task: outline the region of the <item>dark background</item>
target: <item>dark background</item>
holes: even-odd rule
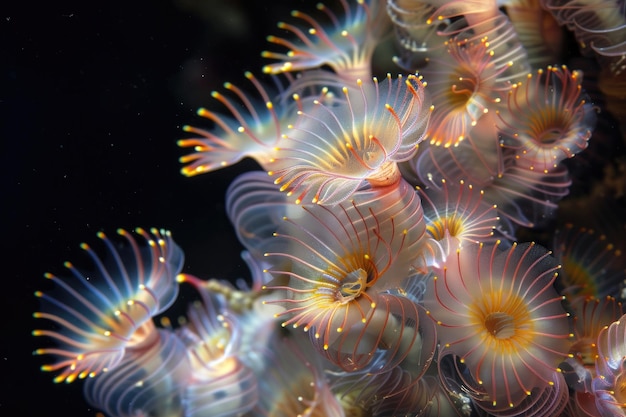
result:
[[[33,328],[41,325],[31,316],[38,304],[32,292],[50,288],[42,273],[65,274],[62,262],[85,260],[79,242],[94,243],[99,229],[113,236],[117,228],[167,227],[186,254],[185,270],[202,277],[235,278],[248,274],[239,256],[240,248],[224,212],[224,194],[227,186],[238,173],[256,166],[249,162],[215,173],[188,179],[179,174],[178,157],[186,152],[176,147],[176,140],[186,136],[181,125],[209,126],[194,113],[199,106],[220,108],[209,94],[226,80],[245,85],[244,70],[259,73],[263,61],[259,52],[267,47],[265,36],[278,33],[275,23],[289,17],[289,9],[303,7],[299,0],[262,2],[247,0],[143,0],[122,2],[23,2],[0,6],[0,218],[2,222],[1,259],[2,330],[0,335],[0,414],[10,416],[94,416],[96,412],[82,400],[82,383],[54,385],[51,374],[38,371],[45,358],[31,355],[41,342],[30,334]]]
[[[252,0],[139,0],[101,2],[41,1],[4,3],[0,8],[0,191],[1,253],[0,410],[1,416],[96,416],[96,412],[82,400],[82,383],[53,385],[53,374],[38,371],[45,359],[31,354],[43,342],[30,335],[33,329],[42,325],[31,317],[39,305],[32,292],[51,288],[42,275],[47,271],[64,276],[63,261],[81,262],[86,259],[79,242],[95,243],[98,230],[114,236],[116,228],[155,227],[169,228],[186,255],[185,271],[206,278],[234,279],[248,274],[239,256],[241,248],[224,213],[224,196],[227,186],[239,173],[257,167],[250,160],[214,173],[188,178],[181,176],[178,158],[187,152],[176,147],[176,139],[189,136],[180,129],[185,124],[208,127],[208,121],[195,115],[199,106],[222,110],[209,93],[228,81],[245,86],[244,71],[262,72],[260,51],[269,47],[264,37],[280,33],[275,22],[289,19],[290,9],[312,10],[315,0],[277,0],[263,2]],[[605,132],[617,132],[615,122],[603,111],[589,149],[569,164],[579,191],[572,187],[572,195],[589,193],[590,179],[601,173],[606,158],[625,151],[619,137],[617,149]],[[196,295],[184,287],[173,317]],[[585,68],[585,79],[594,81],[594,68]],[[623,204],[618,211],[607,219],[623,214]],[[548,232],[544,238],[549,243],[552,237]]]

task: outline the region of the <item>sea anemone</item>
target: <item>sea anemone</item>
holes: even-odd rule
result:
[[[448,147],[455,146],[464,139],[482,116],[495,106],[511,87],[510,83],[499,81],[500,74],[507,69],[508,64],[498,65],[495,53],[491,50],[486,37],[476,42],[469,42],[466,38],[451,38],[446,44],[446,48],[442,54],[430,58],[427,65],[421,72],[432,96],[434,109],[426,136],[432,145]]]
[[[570,337],[568,315],[562,305],[562,297],[552,288],[559,267],[548,251],[534,244],[513,245],[509,250],[501,250],[497,241],[495,245],[469,245],[460,249],[439,268],[435,267],[436,276],[429,284],[423,303],[438,325],[437,330],[443,354],[451,353],[458,357],[469,373],[464,379],[472,392],[484,392],[483,396],[474,399],[489,403],[492,409],[517,407],[537,389],[541,390],[556,383],[557,365],[567,356]]]
[[[286,310],[277,316],[284,317],[283,326],[299,327],[308,331],[317,350],[343,369],[352,371],[362,369],[371,362],[378,348],[388,351],[386,366],[393,367],[409,352],[418,334],[419,319],[417,306],[407,298],[387,290],[398,288],[411,271],[413,262],[419,255],[425,230],[419,198],[406,182],[400,181],[398,185],[357,192],[350,201],[334,206],[303,206],[300,214],[286,220],[285,226],[277,236],[290,244],[284,253],[267,253],[271,263],[277,265],[268,271],[276,278],[267,288],[280,293],[279,299],[270,303],[282,305]]]
[[[358,78],[371,78],[371,60],[375,47],[391,28],[389,19],[383,9],[385,2],[378,0],[341,0],[344,14],[339,17],[322,3],[318,3],[317,8],[326,15],[326,20],[332,24],[327,30],[312,16],[296,10],[292,11],[292,16],[305,22],[308,27],[303,29],[297,25],[280,22],[278,24],[279,29],[289,31],[297,37],[296,42],[270,35],[267,39],[270,43],[281,45],[289,50],[285,53],[264,51],[261,56],[281,61],[264,67],[264,72],[274,74],[290,71],[298,71],[327,65],[348,82]]]
[[[595,123],[595,113],[591,104],[587,102],[581,89],[582,75],[581,71],[570,71],[566,66],[558,67],[549,66],[546,71],[539,69],[536,75],[529,74],[525,83],[520,83],[508,93],[507,111],[498,111],[498,126],[503,139],[504,146],[510,147],[516,150],[517,166],[546,173],[554,170],[563,159],[570,158],[586,148]]]
[[[423,203],[424,217],[427,231],[433,239],[439,242],[445,249],[446,256],[460,248],[466,241],[470,243],[485,242],[492,239],[499,220],[495,205],[485,202],[483,190],[477,190],[471,185],[461,181],[457,184],[449,184],[443,179],[440,186],[435,183],[424,189],[418,186],[418,191]]]
[[[384,82],[379,83],[377,79],[357,81],[356,85],[342,89],[344,96],[327,104],[314,99],[314,108],[300,113],[297,125],[287,133],[270,172],[283,191],[296,195],[296,204],[302,201],[328,205],[336,204],[346,199],[367,181],[374,186],[385,186],[396,183],[401,177],[396,163],[408,159],[417,153],[417,147],[423,138],[430,112],[423,85],[418,76],[410,75],[405,79],[400,76],[394,81],[389,74]]]
[[[71,382],[78,378],[82,379],[113,368],[120,362],[126,349],[150,344],[156,330],[151,318],[163,311],[172,304],[178,293],[178,285],[175,278],[182,268],[184,254],[174,242],[169,231],[153,229],[149,233],[137,227],[136,232],[146,243],[142,247],[130,233],[120,228],[117,233],[125,238],[126,247],[119,249],[101,232],[97,235],[104,243],[108,257],[100,259],[86,242],[80,245],[91,257],[95,270],[79,269],[69,262],[64,263],[72,275],[63,279],[47,272],[45,276],[57,285],[50,293],[38,291],[34,294],[42,300],[41,311],[34,313],[35,318],[48,320],[58,326],[59,330],[34,330],[32,335],[49,337],[57,342],[60,346],[36,349],[35,355],[52,355],[58,359],[55,363],[42,366],[43,371],[62,371],[54,378],[55,382]]]

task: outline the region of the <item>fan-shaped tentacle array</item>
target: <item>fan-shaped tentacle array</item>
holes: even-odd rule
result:
[[[333,10],[322,3],[318,3],[317,8],[322,16],[318,19],[306,13],[294,10],[292,16],[300,20],[298,25],[279,21],[278,27],[295,35],[294,41],[271,35],[267,39],[270,43],[287,48],[287,52],[277,52],[265,51],[261,54],[266,58],[279,60],[279,62],[267,65],[263,68],[264,72],[276,74],[291,71],[306,70],[328,65],[342,78],[349,81],[359,78],[371,78],[371,62],[374,49],[391,28],[389,18],[384,11],[384,1],[377,0],[352,2],[347,0],[341,0],[342,14],[338,16]],[[329,22],[326,26],[321,21]]]
[[[55,283],[55,288],[49,292],[36,291],[35,295],[42,300],[42,309],[33,315],[38,319],[44,319],[57,325],[57,330],[41,329],[33,331],[34,336],[43,336],[58,342],[58,347],[39,348],[35,353],[39,355],[50,355],[56,358],[55,362],[41,368],[46,371],[61,371],[54,382],[70,382],[99,374],[114,367],[122,360],[126,349],[152,343],[154,329],[151,318],[162,312],[174,302],[178,292],[178,285],[175,278],[182,267],[183,253],[172,239],[169,231],[153,229],[149,232],[138,228],[135,233],[144,241],[142,246],[131,233],[121,229],[117,232],[125,239],[125,248],[119,249],[102,233],[97,233],[106,250],[106,257],[101,257],[85,242],[80,247],[87,252],[93,263],[93,270],[79,269],[69,262],[64,263],[71,275],[65,279],[46,272],[45,277]]]
[[[254,158],[261,166],[266,166],[274,157],[275,150],[290,122],[290,116],[298,111],[297,100],[286,102],[282,93],[284,88],[281,84],[277,89],[268,88],[250,72],[246,72],[245,76],[252,84],[256,91],[256,98],[251,98],[240,88],[228,82],[223,87],[232,94],[226,95],[216,91],[211,93],[212,97],[221,103],[229,114],[225,115],[202,107],[197,114],[213,122],[213,128],[207,129],[185,126],[183,130],[200,136],[178,140],[178,146],[185,148],[192,148],[193,152],[180,158],[180,162],[186,165],[180,171],[187,176],[194,176],[235,164],[245,157]]]
[[[342,89],[343,97],[327,103],[317,100],[313,101],[314,107],[299,113],[298,126],[288,133],[270,172],[281,189],[295,195],[298,203],[303,201],[329,205],[338,203],[346,199],[367,181],[374,185],[386,186],[397,182],[400,176],[396,163],[411,158],[417,151],[417,147],[422,140],[429,116],[429,103],[422,83],[417,76],[410,75],[405,79],[400,76],[394,80],[389,74],[384,81],[372,80],[359,80],[354,84]]]
[[[388,291],[397,287],[409,274],[421,247],[425,232],[421,207],[418,196],[405,181],[401,181],[400,185],[357,192],[351,201],[331,207],[316,205],[302,208],[303,212],[292,219],[286,218],[286,224],[276,236],[286,242],[284,252],[266,254],[278,267],[269,269],[275,279],[267,288],[287,294],[273,302],[282,305],[286,310],[277,316],[285,317],[283,326],[301,327],[312,335],[313,345],[338,366],[350,370],[361,369],[370,363],[378,349],[384,349],[394,359],[387,362],[386,367],[403,359],[410,350],[418,334],[419,314],[416,306],[409,299]]]
[[[473,246],[460,248],[438,268],[426,291],[424,304],[438,325],[438,334],[443,354],[448,353],[455,355],[468,372],[462,377],[484,408],[498,410],[503,406],[513,408],[520,406],[535,389],[542,390],[557,383],[559,363],[567,357],[570,336],[567,313],[562,304],[562,299],[552,285],[557,275],[558,266],[548,251],[534,244],[515,245],[504,251],[497,244]]]
[[[549,66],[545,72],[541,68],[535,76],[529,74],[527,83],[520,83],[509,93],[507,104],[509,108],[507,112],[499,113],[498,127],[504,139],[504,145],[515,150],[516,165],[533,170],[539,170],[547,173],[558,167],[560,162],[575,155],[586,148],[595,123],[595,112],[582,93],[581,87],[582,75],[576,71],[572,72],[565,66],[561,68]],[[524,115],[524,119],[515,119],[520,115]]]

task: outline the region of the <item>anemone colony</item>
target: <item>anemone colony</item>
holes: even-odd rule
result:
[[[66,263],[69,277],[46,276],[57,285],[48,293],[40,292],[42,328],[33,332],[52,341],[34,353],[47,356],[43,370],[56,372],[55,382],[85,379],[86,401],[110,416],[585,416],[626,416],[626,318],[621,315],[626,266],[622,257],[624,181],[619,177],[620,157],[600,155],[607,142],[600,105],[618,112],[624,107],[623,72],[626,56],[626,10],[622,2],[550,0],[473,1],[343,0],[331,8],[320,4],[312,15],[295,10],[289,22],[277,24],[285,37],[269,36],[272,47],[262,77],[244,74],[252,89],[225,83],[225,93],[213,92],[222,109],[197,112],[210,122],[207,128],[184,127],[191,137],[178,141],[189,153],[181,158],[187,177],[209,172],[251,156],[263,170],[244,174],[229,186],[226,207],[252,273],[251,285],[181,275],[184,255],[167,231],[138,229],[114,241],[99,233],[106,251],[100,255],[83,243],[96,268],[89,273]],[[176,301],[179,283],[195,287],[201,300],[191,305],[180,326],[157,325],[152,319]],[[599,88],[585,93],[583,71],[562,65],[566,41],[575,39],[584,58],[573,60],[598,79]],[[375,61],[375,50],[389,50],[394,40],[397,56],[389,63]],[[374,69],[389,64],[402,68],[400,75],[375,76]],[[607,169],[590,180],[596,166]],[[563,200],[572,188],[584,190]]]

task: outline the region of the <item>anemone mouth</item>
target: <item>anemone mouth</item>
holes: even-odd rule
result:
[[[440,241],[444,239],[448,235],[455,237],[459,237],[463,232],[465,228],[464,225],[464,219],[454,214],[440,218],[427,225],[427,230],[434,239]]]
[[[375,172],[371,175],[366,178],[370,185],[374,187],[383,187],[391,185],[396,184],[401,180],[401,174],[398,167],[396,162],[392,161],[384,161]]]
[[[556,127],[549,127],[543,131],[538,134],[537,138],[538,142],[544,145],[552,145],[558,142],[563,136],[563,129]]]
[[[352,266],[343,269],[341,273],[324,274],[324,280],[328,282],[329,280],[333,282],[335,287],[334,301],[344,304],[355,300],[362,296],[377,280],[379,274],[375,265],[372,261],[369,255],[365,254],[360,256],[348,256],[347,259],[352,258]]]
[[[595,122],[595,116],[591,106],[581,88],[581,74],[569,71],[565,66],[560,68],[548,66],[547,70],[539,69],[536,74],[527,74],[528,79],[525,83],[519,83],[512,91],[507,100],[507,110],[498,113],[501,119],[497,124],[504,138],[505,147],[512,147],[517,150],[516,158],[518,166],[537,171],[554,172],[560,161],[574,156],[586,148]]]
[[[343,280],[339,289],[338,299],[342,301],[346,300],[349,301],[355,298],[359,297],[364,290],[367,284],[368,278],[368,272],[360,268],[356,270],[349,273]]]
[[[328,270],[320,275],[314,281],[316,286],[308,291],[303,291],[309,294],[296,302],[306,304],[307,314],[299,315],[287,321],[282,325],[291,324],[295,327],[300,327],[302,319],[307,318],[314,309],[325,310],[331,321],[342,316],[348,317],[356,313],[359,321],[366,320],[368,307],[373,303],[373,299],[368,293],[369,289],[375,284],[380,276],[386,272],[387,265],[380,269],[368,254],[354,253],[340,257],[341,261],[330,265]],[[345,326],[343,321],[336,330],[340,333]],[[314,324],[306,323],[303,329],[308,330]]]
[[[451,87],[445,95],[445,102],[450,105],[450,107],[457,109],[465,109],[469,104],[477,92],[479,83],[475,76],[470,74],[468,69],[460,68],[455,71],[450,77],[450,83]]]
[[[494,312],[488,314],[484,321],[485,328],[495,339],[508,339],[512,337],[516,334],[516,325],[514,317],[504,312]]]
[[[555,111],[552,109],[546,109],[542,112],[528,118],[531,123],[529,131],[530,135],[539,146],[551,147],[561,142],[569,136],[571,120],[568,120],[567,116]]]
[[[482,329],[483,333],[483,339],[491,340],[496,342],[496,348],[504,350],[513,349],[515,345],[525,347],[527,336],[533,332],[532,320],[528,307],[522,298],[515,296],[504,296],[496,292],[490,292],[484,296],[482,300],[478,303],[474,303],[470,311],[473,316]]]

